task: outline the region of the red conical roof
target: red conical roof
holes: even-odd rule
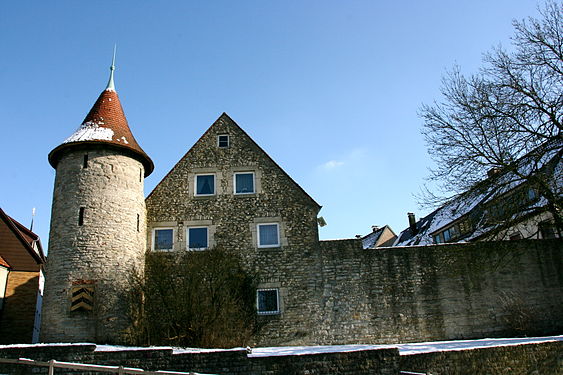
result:
[[[90,111],[78,129],[60,145],[49,153],[49,162],[55,169],[63,151],[74,146],[86,144],[106,144],[130,150],[143,163],[145,170],[145,176],[147,176],[153,171],[154,167],[153,162],[137,143],[129,127],[116,91],[111,88],[108,88],[102,92]]]

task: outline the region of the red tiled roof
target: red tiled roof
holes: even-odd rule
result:
[[[132,134],[125,116],[117,92],[111,89],[107,89],[102,92],[97,100],[77,131],[49,154],[49,162],[55,168],[60,158],[62,151],[73,146],[85,144],[110,144],[114,146],[127,149],[133,152],[143,164],[145,168],[145,176],[147,176],[153,171],[154,166],[152,161],[139,145]]]

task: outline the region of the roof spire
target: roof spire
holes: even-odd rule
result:
[[[116,45],[115,43],[114,48],[112,61],[112,65],[110,67],[110,76],[106,89],[107,90],[115,91],[114,78],[115,63],[116,49]]]

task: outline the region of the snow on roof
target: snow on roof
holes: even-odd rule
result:
[[[112,129],[99,126],[105,124],[102,122],[97,123],[93,121],[87,121],[80,126],[75,133],[66,139],[63,143],[77,142],[82,141],[89,141],[98,140],[111,141],[115,132]]]
[[[409,355],[436,352],[467,350],[483,348],[508,346],[563,341],[563,334],[558,336],[515,338],[492,338],[469,340],[460,340],[382,345],[336,345],[314,346],[297,346],[275,347],[252,348],[249,357],[260,357],[304,355],[345,352],[398,348],[400,355]],[[105,345],[97,345],[95,351],[100,352],[140,350],[168,350],[172,349],[174,354],[223,352],[248,350],[244,348],[218,349],[183,348],[165,347],[136,347]],[[68,346],[74,346],[95,345],[90,343],[52,343],[44,344],[28,344],[0,345],[0,349]]]
[[[362,239],[362,243],[363,249],[369,249],[373,247],[376,243],[380,237],[383,232],[385,227],[380,227],[382,228],[378,228],[365,236]]]
[[[562,184],[563,174],[563,160],[556,158],[562,147],[561,140],[556,139],[543,146],[548,150],[542,153],[532,152],[516,162],[516,171],[502,172],[486,179],[471,189],[454,197],[448,202],[417,222],[415,235],[409,227],[401,232],[393,246],[429,245],[433,243],[432,234],[468,214],[477,206],[485,204],[516,188],[526,181],[517,174],[526,175],[545,166],[553,160],[557,163],[554,168],[552,184],[559,188]],[[475,238],[497,227],[494,225],[489,227],[476,227],[475,231],[464,240]],[[544,206],[546,201],[542,199],[526,208],[536,208]],[[515,214],[514,219],[523,216]]]

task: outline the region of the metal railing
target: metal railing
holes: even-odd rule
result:
[[[122,374],[133,374],[156,375],[211,375],[192,372],[156,371],[146,371],[142,369],[118,366],[87,364],[68,362],[64,362],[53,360],[47,362],[34,360],[25,358],[13,359],[0,358],[0,363],[44,367],[48,367],[49,369],[48,375],[54,375],[54,368],[60,368],[76,370],[81,370],[93,372],[102,372]]]

